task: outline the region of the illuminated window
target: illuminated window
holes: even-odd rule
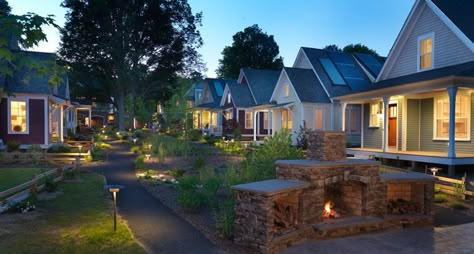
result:
[[[372,103],[370,106],[370,118],[369,127],[377,127],[379,126],[378,115],[382,113],[382,108],[380,104],[381,103]]]
[[[284,129],[291,130],[292,128],[292,112],[287,109],[282,109],[281,114],[282,114],[281,123],[281,128]]]
[[[224,112],[224,116],[226,120],[232,120],[233,118],[233,111],[231,110],[226,111]]]
[[[227,103],[230,104],[231,102],[231,97],[230,92],[227,96]]]
[[[253,122],[252,119],[252,114],[253,116],[252,112],[246,112],[245,115],[245,128],[247,129],[251,129],[252,127]]]
[[[27,122],[28,124],[27,104],[28,104],[26,100],[15,99],[11,99],[10,102],[10,114],[9,133],[20,134],[27,134],[28,132],[28,127]]]
[[[284,89],[285,97],[288,97],[289,95],[289,85],[287,84],[285,84]]]
[[[323,130],[323,121],[324,123],[323,115],[324,117],[323,109],[319,108],[315,110],[315,130]]]
[[[456,97],[455,116],[455,138],[461,140],[468,140],[470,137],[469,133],[470,133],[469,119],[470,113],[470,99],[468,95],[459,95]],[[449,116],[450,112],[449,105],[449,98],[445,97],[446,98],[437,99],[435,103],[435,119],[434,134],[436,139],[449,139]]]
[[[419,64],[418,65],[418,70],[424,70],[433,68],[433,34],[429,34],[431,35],[426,35],[419,38],[418,40],[419,44],[418,59]]]
[[[263,127],[264,129],[268,129],[269,125],[268,120],[268,112],[264,112],[263,115]]]

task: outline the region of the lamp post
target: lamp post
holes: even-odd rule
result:
[[[116,232],[116,221],[117,207],[116,203],[117,197],[116,197],[118,192],[122,189],[124,188],[124,186],[118,185],[106,185],[105,188],[110,192],[113,194],[113,199],[114,217],[114,232]]]
[[[430,169],[431,173],[432,171],[433,176],[436,176],[436,174],[440,169],[441,168],[433,167],[431,168]]]
[[[133,138],[134,145],[136,145],[137,139],[138,138]]]
[[[148,144],[148,148],[151,152],[152,145],[153,144]]]

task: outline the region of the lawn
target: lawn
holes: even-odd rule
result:
[[[0,191],[2,191],[11,188],[27,181],[31,179],[33,175],[47,171],[47,169],[37,168],[0,168]]]
[[[104,178],[96,174],[82,174],[80,182],[63,183],[58,187],[65,193],[53,199],[37,202],[37,211],[31,213],[39,214],[34,220],[23,218],[2,227],[12,233],[1,236],[0,249],[4,253],[145,253],[144,249],[135,241],[130,230],[124,222],[119,220],[117,226],[117,232],[113,233],[113,214],[112,204],[109,198],[110,194],[103,190]],[[13,216],[7,214],[0,216],[0,225],[7,216]]]

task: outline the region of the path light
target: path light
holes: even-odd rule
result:
[[[105,188],[106,189],[113,194],[113,198],[114,216],[114,233],[116,230],[116,215],[117,211],[116,206],[116,193],[117,193],[122,189],[125,187],[121,185],[106,185]]]
[[[150,154],[146,154],[145,156],[147,160],[150,160],[151,155]]]
[[[137,140],[137,138],[133,138],[134,146],[136,144]]]
[[[79,158],[81,158],[81,155],[82,145],[80,144],[77,146],[79,150]]]
[[[152,146],[152,144],[148,144],[148,149],[151,150]]]
[[[436,177],[436,174],[440,169],[441,168],[433,167],[431,168],[430,169],[432,173],[434,177],[435,175]]]

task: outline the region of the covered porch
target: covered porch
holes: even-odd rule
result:
[[[472,118],[473,109],[474,79],[469,77],[448,76],[399,84],[403,79],[386,80],[376,84],[377,88],[370,90],[338,97],[342,103],[360,104],[362,109],[361,120],[361,148],[348,148],[346,153],[356,156],[371,156],[399,160],[447,165],[450,177],[455,174],[455,166],[474,164],[474,143],[471,138],[474,128]]]
[[[222,119],[223,118],[219,117],[221,113],[220,109],[211,108],[203,107],[197,107],[193,109],[193,129],[200,129],[203,135],[207,135],[222,136]]]

